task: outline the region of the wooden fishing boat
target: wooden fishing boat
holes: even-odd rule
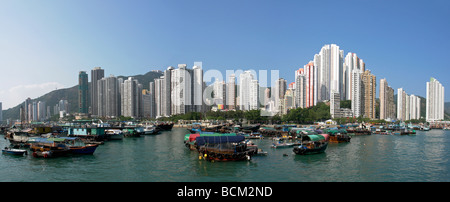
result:
[[[19,149],[17,149],[5,147],[6,148],[2,149],[2,153],[4,154],[8,154],[22,156],[25,154],[26,155],[28,154],[27,150]]]
[[[70,149],[68,148],[53,147],[48,150],[43,149],[41,150],[35,150],[32,155],[33,155],[33,157],[37,158],[41,157],[46,158],[58,157],[65,156],[71,153]]]
[[[244,136],[201,136],[196,138],[196,143],[199,154],[199,159],[204,159],[210,161],[234,161],[251,160],[251,156],[257,154],[258,148],[254,146],[248,147]]]
[[[293,152],[299,155],[304,155],[321,153],[325,152],[326,149],[329,143],[325,141],[325,137],[320,135],[305,135],[301,137],[302,139],[302,144],[298,146],[294,147]]]
[[[337,143],[341,143],[350,142],[351,138],[351,137],[345,134],[336,134],[334,135],[330,135],[329,142]]]
[[[63,138],[30,138],[29,143],[30,141],[30,148],[33,152],[33,157],[42,157],[47,158],[54,157],[65,156],[71,153],[69,146],[65,143],[68,139],[70,140],[76,138],[70,138],[67,137]]]
[[[72,154],[93,154],[98,146],[97,144],[89,144],[85,146],[69,146],[69,150],[70,150]]]
[[[196,142],[196,138],[202,136],[235,136],[238,134],[234,133],[220,133],[206,132],[202,132],[200,133],[190,134],[186,134],[184,139],[184,143],[186,147],[187,147],[191,150],[196,150],[197,148]]]
[[[321,153],[325,152],[326,149],[328,145],[328,142],[308,142],[310,143],[299,145],[301,146],[294,147],[293,152],[299,155],[304,155]]]

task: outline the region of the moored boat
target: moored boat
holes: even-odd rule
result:
[[[33,153],[33,157],[37,157],[35,158],[42,157],[47,158],[54,157],[58,157],[65,156],[71,153],[70,149],[67,147],[55,147],[45,148],[43,145],[42,149],[38,150],[35,150]]]
[[[159,130],[154,126],[148,126],[144,127],[143,131],[143,135],[154,135],[159,133]]]
[[[123,132],[121,130],[117,129],[107,129],[106,131],[105,129],[105,134],[107,138],[107,139],[112,140],[122,140],[124,136]]]
[[[185,139],[184,143],[186,147],[190,148],[192,150],[196,150],[196,138],[202,136],[236,136],[236,133],[221,133],[205,132],[201,132],[203,133],[187,134],[185,135]]]
[[[293,150],[295,154],[301,155],[314,154],[326,152],[325,151],[328,145],[328,142],[310,142],[310,143],[300,145],[300,146],[296,147],[295,146]]]
[[[325,141],[325,137],[320,135],[305,135],[303,136],[302,137],[302,144],[298,146],[294,147],[293,152],[299,155],[301,155],[316,154],[325,152],[326,149],[329,143]]]
[[[26,155],[28,154],[27,150],[19,149],[17,149],[5,147],[6,148],[2,149],[2,153],[4,154],[8,154],[22,156],[25,154]]]
[[[174,123],[158,123],[156,126],[156,128],[163,131],[172,130],[172,129],[174,125]]]
[[[196,143],[197,149],[200,154],[199,159],[204,159],[210,161],[233,161],[250,160],[253,155],[257,154],[258,150],[257,146],[248,147],[245,141],[245,137],[241,136],[202,136],[196,138]]]
[[[70,146],[69,149],[70,150],[72,154],[93,154],[98,146],[99,145],[93,144],[89,144],[85,146]]]

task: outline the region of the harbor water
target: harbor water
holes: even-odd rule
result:
[[[4,154],[0,155],[0,182],[7,182],[450,182],[450,131],[438,130],[420,131],[414,136],[386,135],[379,135],[353,136],[350,143],[330,143],[325,153],[305,156],[295,155],[291,148],[270,148],[273,140],[267,139],[260,140],[256,139],[252,140],[260,148],[268,152],[268,156],[254,156],[250,161],[230,162],[210,162],[198,159],[198,152],[189,150],[183,143],[184,135],[190,133],[184,128],[175,128],[157,135],[151,135],[106,142],[98,147],[93,155],[60,157],[51,159],[35,158],[31,155],[21,157]],[[9,142],[2,137],[0,141],[0,148],[8,146]]]

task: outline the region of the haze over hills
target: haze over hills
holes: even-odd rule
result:
[[[73,86],[73,87],[55,90],[48,93],[32,100],[32,101],[42,101],[46,102],[46,106],[50,106],[52,111],[54,106],[61,100],[68,100],[69,104],[69,112],[73,113],[78,111],[78,85]],[[149,82],[153,82],[155,78],[158,78],[164,74],[159,71],[150,71],[145,74],[141,75],[137,75],[131,76],[136,79],[142,84],[144,89],[149,89]],[[15,120],[20,118],[20,106],[24,104],[25,100],[23,102],[16,106],[3,111],[3,120],[11,119]],[[126,79],[130,76],[117,76],[118,78],[122,78]],[[78,75],[74,75],[74,80],[77,80]],[[90,87],[89,91],[88,95],[90,95]]]

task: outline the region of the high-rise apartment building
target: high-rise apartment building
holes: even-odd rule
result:
[[[426,83],[426,92],[427,96],[426,107],[426,120],[429,121],[443,120],[444,118],[444,104],[445,96],[444,89],[445,89],[439,81],[432,77],[431,77],[429,82]]]
[[[226,84],[226,103],[228,110],[235,109],[236,101],[236,86],[235,81],[236,79],[234,74],[231,74],[228,78],[228,80]]]
[[[163,104],[164,104],[162,100],[163,96],[163,88],[162,88],[164,81],[164,76],[159,77],[161,78],[156,78],[154,81],[155,89],[155,93],[154,98],[155,96],[155,117],[158,118],[164,116],[163,113]]]
[[[382,120],[391,119],[395,119],[395,112],[396,110],[394,100],[394,89],[389,86],[386,80],[387,79],[381,79],[380,82],[380,93],[379,97],[380,103],[380,119]]]
[[[89,107],[88,104],[88,76],[85,71],[80,71],[79,74],[78,96],[78,112],[81,113],[87,114],[88,112]],[[32,116],[30,116],[30,112],[33,112],[30,110],[28,110],[28,120],[30,121],[32,120]],[[27,103],[31,104],[31,100]],[[28,97],[27,101],[29,99]]]
[[[407,110],[407,95],[403,88],[399,88],[397,91],[397,120],[406,121],[407,115],[406,116]]]
[[[276,109],[275,108],[276,112],[283,112],[284,98],[287,87],[287,82],[285,79],[281,78],[279,78],[279,79],[275,81],[275,85],[272,92],[273,92],[272,97],[273,98]]]
[[[361,74],[361,80],[363,84],[363,95],[364,99],[363,116],[366,118],[376,119],[376,112],[375,108],[376,104],[376,76],[372,74],[368,69]]]
[[[314,61],[318,63],[314,65],[318,67],[318,101],[330,100],[330,95],[332,89],[335,92],[340,93],[341,99],[345,96],[345,88],[343,66],[343,56],[344,52],[335,44],[328,45],[323,46],[318,56],[314,56]]]
[[[149,85],[149,90],[147,94],[148,94],[150,100],[147,102],[150,102],[150,105],[148,106],[149,110],[148,114],[144,113],[144,117],[151,118],[155,118],[156,116],[156,111],[155,94],[155,82],[150,82]],[[145,103],[144,104],[145,106]],[[145,112],[145,109],[144,110]]]
[[[193,70],[192,84],[193,92],[193,97],[192,95],[193,101],[193,107],[192,111],[197,112],[204,112],[203,95],[204,88],[203,81],[203,70],[200,62],[198,63],[194,63]]]
[[[98,81],[102,79],[104,76],[104,70],[100,67],[96,67],[92,70],[91,71],[91,111],[92,115],[98,115],[98,104],[99,106],[98,97],[99,93],[98,88]]]
[[[171,115],[172,99],[171,97],[172,93],[171,94],[172,88],[171,90],[172,84],[171,80],[172,78],[172,73],[175,68],[171,66],[169,66],[164,72],[164,76],[162,81],[161,79],[161,97],[161,116],[169,117]]]
[[[24,116],[25,122],[29,123],[32,119],[32,115],[30,109],[32,103],[31,102],[31,98],[27,98],[24,103]]]
[[[409,116],[410,120],[416,120],[420,119],[421,115],[420,110],[421,112],[421,101],[420,97],[419,97],[415,95],[411,95],[410,98],[409,107],[410,105],[410,114]]]
[[[99,112],[99,116],[108,117],[116,117],[120,116],[120,111],[119,111],[121,103],[120,102],[121,98],[120,97],[120,89],[119,82],[116,77],[112,76],[105,78],[100,79],[99,86],[98,85],[99,91],[99,105],[98,107],[100,112],[100,108],[102,113],[100,113]],[[101,103],[100,101],[101,99],[102,101]]]
[[[123,90],[123,94],[122,92],[121,97],[122,102],[121,105],[122,115],[126,117],[139,117],[141,116],[142,106],[142,84],[138,84],[140,83],[135,79],[133,77],[129,77],[128,79],[123,82],[124,83],[120,85]]]
[[[351,100],[352,96],[352,72],[355,70],[362,72],[366,71],[365,70],[365,65],[362,59],[358,58],[357,54],[349,52],[346,56],[344,62],[343,67],[344,65],[344,76],[345,94],[344,99],[349,100]]]
[[[295,96],[295,104],[297,108],[305,108],[306,106],[306,77],[303,73],[303,69],[301,69],[302,71],[301,70],[297,76],[296,75],[295,88],[294,94]]]
[[[226,86],[225,82],[218,79],[217,78],[213,85],[214,99],[214,103],[218,105],[220,104],[221,105],[225,104],[226,98]]]
[[[362,73],[358,70],[353,70],[351,76],[352,76],[351,83],[352,87],[351,98],[352,102],[351,103],[351,109],[354,117],[359,117],[363,115],[363,108],[364,104],[363,99],[363,84],[361,79],[361,75]]]
[[[255,110],[259,108],[258,96],[259,94],[259,85],[257,80],[255,80],[253,75],[250,71],[246,71],[240,75],[239,92],[239,101],[240,109],[243,110]]]
[[[337,92],[333,91],[331,92],[330,103],[330,114],[332,118],[341,118],[337,116],[338,112],[340,109],[340,94]]]
[[[149,118],[151,118],[151,107],[152,105],[151,100],[151,96],[149,91],[145,89],[143,89],[142,92],[142,117]]]
[[[36,101],[33,101],[31,109],[32,109],[32,121],[38,121],[38,105]]]
[[[174,69],[171,74],[171,115],[184,114],[192,111],[193,102],[193,94],[192,83],[193,71],[186,68],[188,66],[185,64],[179,64],[178,69]]]
[[[170,66],[164,71],[164,75],[154,80],[155,91],[154,95],[155,101],[155,116],[156,118],[163,117],[169,117],[171,114],[171,93],[171,80],[172,76],[171,75],[174,69],[174,67]]]
[[[317,87],[318,83],[317,82],[318,70],[313,61],[311,61],[306,65],[304,66],[305,84],[305,93],[304,91],[305,97],[305,107],[308,108],[316,105],[317,103],[317,96],[318,92],[317,91]]]
[[[37,120],[40,121],[45,121],[47,116],[46,115],[46,103],[43,101],[38,101],[37,106]]]
[[[275,83],[274,94],[273,96],[277,99],[284,99],[285,93],[286,93],[287,85],[287,81],[285,79],[281,78],[279,78]]]

